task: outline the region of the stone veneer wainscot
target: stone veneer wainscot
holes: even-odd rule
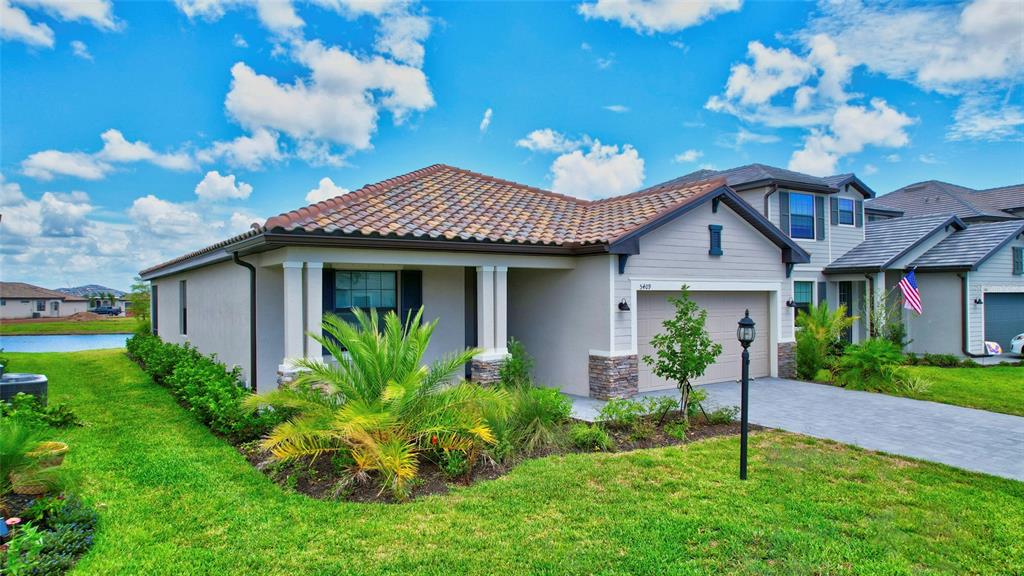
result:
[[[591,397],[600,399],[621,398],[628,398],[638,393],[638,357],[633,355],[609,356],[590,354],[589,359],[589,389]]]

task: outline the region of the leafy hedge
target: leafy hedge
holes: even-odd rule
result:
[[[282,421],[284,416],[281,412],[268,409],[254,411],[243,407],[243,401],[250,394],[243,386],[238,368],[229,370],[213,356],[205,356],[193,347],[165,343],[159,337],[149,334],[136,334],[127,341],[127,351],[158,384],[168,387],[187,409],[214,432],[224,436],[234,443],[246,442],[263,436],[274,426]]]

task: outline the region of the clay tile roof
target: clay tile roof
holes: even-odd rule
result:
[[[725,178],[666,182],[632,194],[594,201],[580,199],[442,164],[438,164],[366,186],[355,191],[272,217],[263,224],[237,236],[142,271],[144,275],[174,264],[222,249],[237,242],[265,233],[312,234],[503,243],[573,247],[578,245],[610,243],[664,214],[725,185]]]
[[[270,218],[264,226],[269,231],[314,233],[338,230],[370,236],[423,237],[552,245],[585,244],[610,242],[684,202],[724,185],[724,179],[661,184],[633,194],[594,201],[587,201],[461,169],[439,164],[361,188],[351,193]]]

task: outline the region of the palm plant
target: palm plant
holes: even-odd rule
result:
[[[396,313],[388,312],[381,325],[375,311],[356,310],[354,325],[330,314],[323,321],[324,336],[313,335],[335,360],[333,364],[307,359],[296,362],[304,371],[294,384],[249,400],[250,406],[266,404],[292,411],[296,415],[275,427],[263,441],[263,447],[280,460],[319,456],[339,452],[350,452],[354,472],[358,477],[374,471],[382,477],[382,491],[389,488],[396,498],[404,500],[418,471],[420,456],[429,451],[462,451],[472,465],[482,446],[494,442],[494,436],[484,419],[484,413],[507,411],[508,399],[506,392],[465,383],[452,384],[455,374],[479,351],[470,349],[448,355],[427,366],[421,362],[437,322],[421,323],[422,308],[403,325]]]
[[[12,490],[11,474],[19,474],[28,472],[35,467],[35,462],[28,453],[36,447],[41,437],[36,429],[27,425],[16,418],[8,417],[0,420],[0,496],[5,495]]]
[[[826,368],[845,331],[852,326],[857,316],[847,316],[846,305],[840,305],[834,310],[829,310],[828,303],[822,302],[797,315],[795,322],[798,329],[796,334],[797,346],[797,371],[800,378],[811,380],[815,378],[819,370]]]

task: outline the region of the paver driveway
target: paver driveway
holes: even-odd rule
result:
[[[786,379],[764,378],[752,382],[750,393],[750,421],[755,424],[837,441],[870,449],[922,459],[1024,481],[1024,417],[1013,416],[925,401],[896,397]],[[740,385],[734,381],[703,385],[709,396],[705,408],[739,405]],[[592,420],[602,403],[596,400],[573,397],[576,417]],[[677,395],[675,391],[648,394],[653,395]]]

